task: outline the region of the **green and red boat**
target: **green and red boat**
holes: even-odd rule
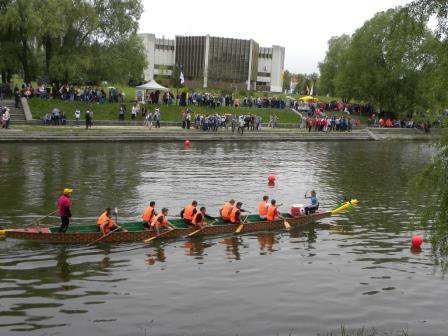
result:
[[[8,229],[3,231],[7,238],[11,238],[37,242],[54,243],[85,244],[89,244],[97,242],[106,242],[108,243],[142,241],[147,240],[156,236],[155,230],[145,230],[142,222],[127,222],[125,223],[119,223],[120,227],[128,231],[116,231],[104,236],[100,230],[98,225],[70,225],[66,233],[58,233],[59,227],[37,227],[17,229]],[[258,215],[249,215],[244,218],[244,222],[238,233],[247,233],[271,230],[275,230],[285,228],[285,220],[292,228],[316,222],[321,219],[329,217],[342,211],[353,205],[357,204],[357,200],[352,200],[331,211],[320,211],[307,215],[302,215],[294,217],[289,214],[282,214],[283,219],[271,221],[262,220]],[[209,221],[208,226],[200,230],[185,223],[184,219],[170,219],[170,223],[176,228],[159,236],[164,239],[182,238],[195,233],[195,236],[203,236],[235,233],[238,226],[218,218]]]

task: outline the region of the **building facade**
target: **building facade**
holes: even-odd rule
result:
[[[277,92],[282,92],[282,76],[284,65],[285,48],[278,46],[267,48],[259,47],[258,43],[253,40],[248,40],[207,36],[176,36],[174,40],[156,38],[154,34],[140,34],[146,51],[148,67],[143,74],[148,81],[156,76],[172,77],[174,73],[174,68],[183,73],[186,85],[191,87],[244,89]]]

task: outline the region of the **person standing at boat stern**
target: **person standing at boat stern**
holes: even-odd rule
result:
[[[70,223],[70,217],[72,216],[70,208],[71,208],[72,204],[71,198],[71,194],[73,190],[69,188],[65,188],[62,195],[58,198],[57,206],[61,220],[61,225],[58,231],[60,233],[65,233],[67,230]]]
[[[146,229],[150,229],[151,227],[151,223],[153,219],[157,214],[155,210],[155,201],[151,201],[149,205],[145,210],[142,216],[144,228]]]

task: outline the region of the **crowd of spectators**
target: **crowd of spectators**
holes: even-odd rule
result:
[[[430,132],[431,125],[430,121],[424,121],[417,123],[412,118],[408,119],[402,119],[386,118],[378,117],[375,113],[367,120],[367,127],[392,128],[415,128],[420,129],[426,132]],[[440,120],[432,124],[437,126],[441,126],[441,122]]]
[[[355,119],[348,116],[349,117],[344,116],[340,117],[336,116],[315,116],[302,119],[301,128],[306,127],[310,133],[312,130],[320,132],[337,132],[352,131],[355,126],[359,126],[359,119]]]
[[[124,102],[126,93],[114,87],[109,87],[106,89],[96,86],[61,85],[59,86],[55,84],[49,85],[41,84],[35,87],[30,84],[23,83],[20,87],[16,84],[12,90],[11,88],[11,84],[7,83],[2,86],[1,92],[3,97],[11,96],[13,93],[19,97],[47,99],[59,99],[67,101],[82,101],[92,103],[97,103],[102,104],[108,102]]]
[[[306,102],[298,100],[292,103],[291,107],[299,111],[305,112],[310,116],[314,115],[315,111],[336,112],[343,112],[348,115],[354,115],[352,114],[361,115],[359,114],[367,115],[371,115],[374,110],[370,105],[366,104],[356,104],[346,103],[334,101],[328,103],[319,101],[315,102]]]
[[[186,129],[195,128],[203,131],[216,132],[221,128],[227,129],[231,128],[232,132],[236,131],[243,134],[245,129],[253,131],[261,130],[262,125],[262,118],[256,114],[239,115],[227,113],[228,114],[204,114],[198,113],[194,114],[189,108],[181,112],[182,128]]]

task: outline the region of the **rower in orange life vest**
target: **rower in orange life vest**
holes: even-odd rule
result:
[[[155,201],[151,201],[149,205],[144,211],[143,215],[142,216],[143,224],[145,229],[150,229],[151,227],[151,222],[154,216],[158,214],[156,213],[155,208]]]
[[[197,212],[197,210],[196,208],[198,203],[194,200],[191,204],[192,205],[187,205],[180,213],[181,218],[182,218],[189,224],[191,224],[193,217]]]
[[[269,205],[268,201],[269,199],[269,197],[265,195],[264,197],[263,195],[263,200],[259,202],[258,211],[260,219],[266,219],[268,209]]]
[[[153,229],[154,227],[158,236],[160,233],[160,229],[162,228],[166,228],[171,227],[173,230],[174,228],[167,218],[168,213],[168,209],[166,208],[162,208],[161,212],[152,219],[151,226]]]
[[[118,229],[118,228],[112,218],[111,209],[112,208],[107,208],[100,216],[97,221],[97,223],[100,227],[101,232],[105,235],[109,233],[112,229],[112,231]]]
[[[223,220],[230,221],[230,216],[234,207],[235,201],[236,200],[232,199],[230,201],[225,203],[221,209],[219,211],[220,215]]]
[[[268,209],[266,219],[269,221],[271,221],[279,219],[279,215],[280,215],[276,204],[276,200],[272,198],[271,203],[271,204]]]
[[[234,224],[240,224],[241,222],[241,212],[245,212],[247,211],[241,208],[243,203],[241,202],[237,202],[236,206],[232,209],[230,216],[230,222]]]
[[[205,207],[201,207],[199,211],[194,214],[192,219],[191,224],[198,228],[202,229],[203,228],[206,226],[205,222],[205,218],[211,219],[215,219],[214,218],[206,214],[206,209]]]

